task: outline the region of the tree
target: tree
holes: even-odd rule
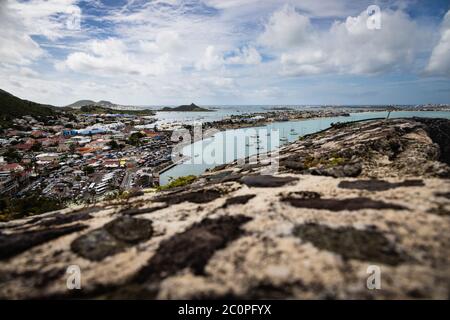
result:
[[[8,162],[19,162],[22,160],[22,156],[17,152],[18,151],[12,148],[9,148],[4,154],[3,156],[7,159]]]
[[[144,137],[146,136],[140,132],[136,132],[132,134],[131,135],[128,140],[128,143],[134,146],[138,146],[142,144],[143,143],[139,140]]]
[[[108,142],[108,146],[113,150],[117,150],[121,148],[121,146],[114,140],[110,140],[112,141]]]
[[[153,184],[153,179],[148,175],[144,175],[140,176],[137,182],[137,184],[143,188],[147,188],[152,186]]]
[[[72,143],[71,145],[70,143],[69,149],[70,153],[73,153],[71,154],[75,153],[76,149],[76,144]]]
[[[83,168],[83,170],[87,175],[92,174],[96,171],[95,170],[94,167],[90,166],[87,166]]]
[[[39,152],[42,151],[42,145],[39,141],[38,143],[36,143],[31,147],[31,151],[35,152]]]

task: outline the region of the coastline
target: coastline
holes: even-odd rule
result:
[[[224,125],[217,126],[217,122],[208,123],[208,125],[214,125],[213,129],[217,129],[220,133],[229,130],[236,130],[248,128],[255,128],[262,127],[275,123],[280,123],[275,121],[262,121],[257,123],[238,123],[231,127],[227,126],[228,122]],[[316,116],[314,117],[298,119],[287,121],[287,123],[308,121],[311,120],[332,118],[333,117],[321,116]],[[194,138],[192,128],[190,129],[191,137],[193,140],[191,144],[210,138],[211,136],[196,137],[197,139]],[[347,123],[367,121],[374,120],[381,120],[386,118],[382,117],[380,118],[372,118],[362,119],[351,121],[346,121],[341,123]],[[182,177],[182,176],[194,174],[188,170],[182,169],[187,172],[185,174],[179,175],[179,171],[177,174],[169,175],[174,178]],[[302,136],[303,138],[312,134],[328,130],[334,124],[330,122],[330,126],[321,130],[306,134]],[[279,147],[284,147],[295,142],[297,140],[293,140],[282,144],[283,145]],[[375,112],[389,112],[389,110],[378,110]],[[360,112],[354,112],[357,114],[363,113],[367,110],[360,110]],[[169,169],[164,169],[162,173],[166,172],[173,168],[173,166]],[[206,168],[204,172],[208,170],[212,170],[214,168]],[[444,111],[450,114],[450,110],[442,110]],[[225,163],[223,164],[217,164],[217,166],[221,166],[227,164]],[[183,161],[180,161],[179,164],[183,165]],[[188,157],[184,159],[191,159]],[[335,126],[338,123],[334,123]],[[210,129],[207,126],[206,129]]]

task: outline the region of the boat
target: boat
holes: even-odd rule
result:
[[[282,131],[282,137],[280,139],[281,142],[287,142],[288,140],[288,139],[285,135],[284,128]]]

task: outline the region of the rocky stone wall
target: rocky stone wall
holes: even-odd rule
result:
[[[402,119],[337,125],[327,131],[309,136],[283,148],[279,153],[280,171],[273,175],[262,174],[265,164],[225,165],[205,174],[190,185],[159,193],[56,212],[0,224],[0,298],[130,298],[163,299],[233,298],[246,299],[274,298],[279,299],[346,299],[449,298],[450,282],[450,186],[448,161],[449,120]],[[81,271],[81,290],[68,290],[66,269],[71,265],[78,265]],[[381,269],[381,290],[367,289],[368,267],[374,265]]]

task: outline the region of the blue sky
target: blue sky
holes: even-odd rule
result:
[[[359,0],[287,0],[88,0],[5,0],[0,2],[0,88],[27,99],[64,106],[80,99],[107,100],[122,104],[145,105],[174,105],[193,102],[203,105],[218,104],[289,104],[308,105],[331,104],[399,104],[450,103],[450,2],[446,0],[421,1],[409,0]],[[377,5],[381,10],[379,16],[370,16],[366,9],[371,5]],[[369,28],[367,22],[375,17],[380,23],[380,28]]]

